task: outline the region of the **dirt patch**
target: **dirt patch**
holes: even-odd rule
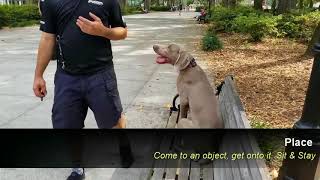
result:
[[[194,43],[196,48],[193,52],[198,61],[204,61],[208,68],[205,70],[209,76],[214,76],[216,86],[223,80],[226,75],[234,75],[237,88],[249,119],[253,127],[260,128],[291,128],[296,120],[300,118],[304,102],[307,87],[311,70],[313,59],[303,56],[306,46],[291,40],[283,39],[267,39],[260,43],[249,43],[246,36],[236,34],[220,34],[219,36],[224,44],[224,49],[220,51],[210,52],[205,52],[201,50],[200,39]]]

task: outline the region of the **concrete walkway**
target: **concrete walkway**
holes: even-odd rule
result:
[[[201,29],[196,25],[193,17],[196,13],[182,13],[182,17],[175,13],[151,13],[144,15],[133,15],[125,17],[129,30],[129,35],[127,39],[123,41],[113,42],[114,59],[120,94],[127,118],[129,128],[160,128],[165,126],[168,116],[168,106],[176,92],[175,82],[176,74],[171,66],[167,65],[157,65],[155,62],[155,55],[152,49],[152,45],[158,43],[163,43],[168,44],[172,42],[182,45],[188,48],[189,43],[193,41],[196,37],[201,35]],[[51,119],[51,111],[53,100],[53,82],[56,64],[52,61],[46,71],[45,78],[47,82],[48,94],[42,103],[39,98],[34,97],[32,90],[33,76],[40,32],[37,27],[27,27],[0,31],[0,128],[52,128]],[[64,179],[69,174],[68,169],[0,169],[0,180],[28,180],[26,179],[59,180]],[[106,179],[110,178],[114,169],[89,169],[87,173],[87,179]],[[85,123],[87,128],[97,128],[92,112],[90,110]]]

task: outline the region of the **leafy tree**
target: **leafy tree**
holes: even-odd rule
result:
[[[262,4],[263,4],[263,0],[254,0],[254,8],[258,10],[262,10],[263,9]]]
[[[121,8],[125,8],[127,5],[127,0],[118,0],[119,4],[120,4]]]
[[[194,0],[188,0],[187,3],[187,5],[193,4]]]

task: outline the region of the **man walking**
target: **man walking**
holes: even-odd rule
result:
[[[41,99],[47,95],[46,84],[43,74],[55,50],[57,58],[57,68],[54,81],[55,85],[54,96],[54,102],[52,110],[52,118],[53,128],[62,129],[62,128],[75,129],[80,129],[84,127],[84,121],[86,117],[88,108],[93,111],[98,127],[104,129],[116,127],[121,128],[125,128],[125,120],[122,114],[122,107],[117,86],[117,82],[113,64],[113,58],[110,40],[121,40],[126,38],[127,34],[126,26],[122,18],[120,7],[117,0],[41,0],[40,6],[42,14],[42,18],[40,28],[42,32],[39,47],[33,87],[34,94]],[[67,180],[76,180],[84,179],[84,170],[75,168]]]

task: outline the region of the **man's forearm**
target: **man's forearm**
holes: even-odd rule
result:
[[[114,28],[104,28],[103,31],[103,37],[104,37],[111,40],[121,40],[126,38],[127,36],[127,29],[122,27],[116,27]]]
[[[39,45],[37,60],[37,63],[35,71],[35,77],[42,77],[44,72],[52,57],[55,45],[55,36],[53,35],[42,35]]]

